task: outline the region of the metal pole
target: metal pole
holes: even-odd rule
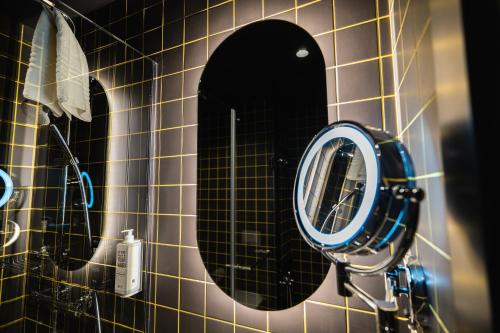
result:
[[[236,113],[235,109],[231,109],[230,112],[231,131],[230,135],[231,139],[230,148],[230,269],[230,279],[231,295],[234,300],[235,294],[235,175],[236,147]]]

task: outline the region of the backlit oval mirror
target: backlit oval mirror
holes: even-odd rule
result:
[[[326,92],[325,66],[322,53],[314,39],[300,27],[286,21],[268,20],[246,26],[228,37],[214,52],[204,70],[199,87],[198,109],[197,196],[197,240],[202,259],[210,277],[222,291],[243,305],[262,310],[278,310],[291,307],[305,300],[319,287],[330,268],[329,261],[309,246],[302,238],[294,219],[292,196],[295,176],[300,159],[309,141],[328,123]],[[234,205],[231,200],[234,188]]]

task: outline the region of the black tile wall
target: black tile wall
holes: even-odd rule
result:
[[[156,126],[157,149],[155,158],[158,171],[155,180],[158,191],[154,222],[155,238],[152,243],[155,267],[150,274],[152,278],[151,319],[153,332],[268,332],[317,332],[338,331],[363,332],[373,330],[374,316],[364,310],[363,305],[337,296],[334,269],[330,271],[322,285],[308,300],[294,308],[278,312],[255,311],[235,303],[211,281],[196,255],[196,218],[193,204],[196,200],[195,181],[196,170],[197,98],[198,82],[207,59],[216,47],[239,26],[263,19],[282,19],[298,24],[312,34],[322,49],[327,69],[328,116],[330,121],[353,119],[368,125],[384,128],[401,137],[409,148],[422,178],[419,183],[432,199],[423,205],[420,231],[414,250],[426,267],[432,284],[434,319],[429,330],[449,331],[452,319],[450,301],[451,291],[442,286],[448,284],[450,259],[448,254],[439,149],[435,147],[436,124],[433,100],[435,93],[432,69],[432,50],[430,46],[430,19],[426,10],[416,10],[416,0],[337,0],[333,1],[283,0],[135,1],[117,0],[105,10],[107,16],[97,13],[103,24],[142,49],[160,62],[160,113]],[[25,70],[22,64],[18,73],[12,66],[18,45],[0,51],[0,77],[2,105],[12,105],[11,95],[17,89],[12,79]],[[115,306],[116,297],[107,294],[108,301],[104,317],[105,329],[142,332],[139,324],[131,327],[128,305]],[[102,78],[108,78],[118,86],[142,80],[137,71],[118,67],[113,71],[101,70]],[[119,62],[125,60],[125,52],[107,52],[105,48],[88,56],[89,64],[95,68],[104,68],[103,62]],[[124,98],[134,90],[124,87],[113,91],[114,109],[126,109],[133,105],[141,105],[141,100],[128,101]],[[5,119],[15,108],[2,108],[0,142],[6,126],[20,126]],[[90,33],[83,36],[83,45],[106,44],[106,39]],[[10,31],[0,37],[16,41],[21,33]],[[22,314],[1,321],[15,327]],[[31,162],[12,148],[16,159],[21,162]],[[118,221],[126,216],[117,212],[108,218]],[[12,300],[8,306],[22,305],[20,300]],[[394,83],[394,73],[405,80]],[[390,40],[391,29],[395,32],[396,40]],[[82,30],[93,31],[84,23]],[[25,116],[17,112],[18,121]],[[27,330],[35,323],[28,321]],[[419,126],[420,135],[414,129]]]

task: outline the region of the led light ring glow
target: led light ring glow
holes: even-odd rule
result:
[[[20,226],[15,222],[11,220],[8,220],[8,224],[9,223],[13,224],[14,228],[14,231],[13,236],[2,246],[5,248],[13,244],[19,238],[20,234]]]
[[[81,173],[82,180],[85,179],[88,185],[89,191],[89,195],[90,199],[88,200],[86,204],[88,209],[92,208],[92,207],[94,203],[94,194],[92,182],[90,177],[88,173],[84,171]]]
[[[5,185],[5,189],[4,193],[0,199],[0,207],[4,206],[7,203],[11,196],[13,192],[13,183],[11,178],[6,172],[1,169],[0,170],[0,177],[3,181]]]
[[[354,127],[344,125],[341,127],[334,127],[320,134],[307,153],[301,166],[298,177],[296,197],[297,207],[296,207],[300,222],[308,235],[317,242],[324,245],[333,246],[348,243],[362,231],[367,220],[372,211],[376,199],[379,183],[379,164],[373,144],[368,138],[366,134]],[[325,234],[318,231],[310,222],[305,211],[304,197],[303,192],[306,174],[313,159],[318,151],[327,143],[337,138],[347,138],[354,142],[360,150],[365,161],[366,175],[367,175],[363,199],[357,212],[354,218],[345,228],[338,232],[333,234]]]

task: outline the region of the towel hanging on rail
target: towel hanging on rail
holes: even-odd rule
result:
[[[89,75],[87,60],[77,40],[63,16],[58,10],[52,12],[45,8],[40,15],[34,34],[28,70],[26,76],[23,94],[24,98],[37,102],[49,108],[56,117],[60,117],[64,112],[70,119],[74,116],[86,122],[91,122],[91,112],[89,98]]]

